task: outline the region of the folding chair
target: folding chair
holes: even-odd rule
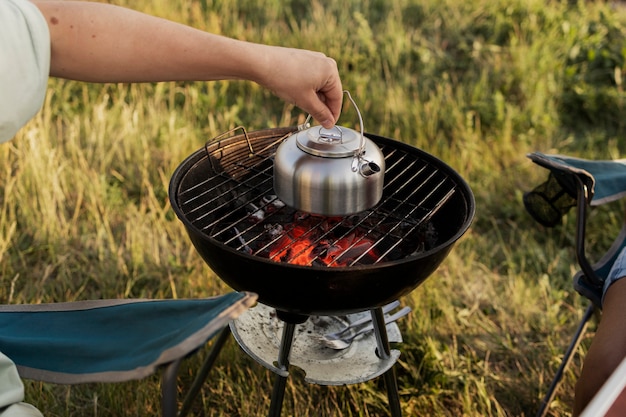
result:
[[[253,305],[257,294],[232,292],[220,296],[202,299],[153,300],[145,299],[121,300],[100,300],[45,304],[9,305],[0,306],[0,351],[13,360],[21,377],[58,384],[76,384],[96,382],[112,383],[146,378],[160,368],[164,368],[162,376],[162,416],[173,417],[177,412],[177,373],[180,362],[207,342],[222,330],[185,400],[180,414],[185,413],[229,334],[228,323]]]
[[[626,160],[589,160],[559,155],[547,155],[539,153],[532,153],[527,156],[535,163],[549,170],[549,175],[546,181],[524,195],[524,205],[533,218],[546,227],[554,227],[572,207],[576,207],[576,258],[581,269],[573,276],[573,284],[576,291],[590,301],[583,316],[538,412],[536,417],[544,417],[553,399],[564,372],[581,340],[589,321],[596,311],[601,312],[601,298],[604,281],[621,250],[626,246],[626,219],[608,251],[596,263],[591,264],[586,254],[585,245],[586,223],[589,208],[618,200],[626,195]]]

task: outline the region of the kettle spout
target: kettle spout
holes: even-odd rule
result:
[[[381,170],[380,166],[374,162],[368,161],[366,161],[360,165],[360,174],[365,177],[371,176],[371,175],[379,173]]]

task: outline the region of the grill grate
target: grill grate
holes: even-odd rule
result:
[[[385,157],[386,170],[382,199],[377,206],[356,215],[330,218],[299,212],[281,203],[273,193],[273,155],[285,136],[261,137],[250,139],[246,134],[243,140],[212,143],[206,147],[207,157],[199,162],[202,166],[194,167],[195,178],[181,182],[177,198],[186,218],[199,230],[211,238],[238,251],[276,261],[318,266],[352,266],[364,264],[376,264],[399,259],[429,250],[438,243],[438,234],[431,220],[457,191],[457,183],[435,164],[397,147],[378,144]],[[198,180],[198,172],[204,177]]]

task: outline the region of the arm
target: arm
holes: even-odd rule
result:
[[[341,113],[342,88],[335,61],[318,52],[250,43],[212,34],[170,21],[109,4],[62,0],[33,1],[43,13],[50,29],[51,39],[51,76],[94,82],[208,81],[227,79],[251,80],[268,89],[285,101],[293,103],[309,113],[325,127],[332,127]]]

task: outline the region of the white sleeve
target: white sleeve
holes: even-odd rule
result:
[[[24,398],[24,388],[16,367],[12,360],[0,352],[0,417],[43,417],[40,411],[31,405],[23,402]]]
[[[0,408],[3,408],[11,404],[19,402],[24,400],[24,387],[15,365],[12,360],[0,352]]]
[[[42,106],[46,91],[50,65],[50,33],[44,17],[36,6],[27,0],[0,0],[0,143],[11,140],[19,129],[25,124],[39,111]]]

